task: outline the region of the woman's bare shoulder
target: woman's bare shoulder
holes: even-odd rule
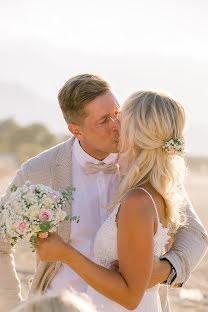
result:
[[[151,198],[147,195],[147,193],[142,190],[137,188],[138,189],[133,189],[129,191],[123,199],[121,203],[119,214],[120,215],[122,214],[123,216],[132,214],[131,215],[131,216],[140,217],[142,216],[153,217],[155,216],[154,208],[152,204]]]

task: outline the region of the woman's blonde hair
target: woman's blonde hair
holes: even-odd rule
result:
[[[164,143],[171,139],[176,140],[184,134],[185,122],[185,112],[183,106],[177,101],[162,93],[150,91],[138,91],[128,97],[122,108],[121,119],[121,152],[119,159],[120,164],[123,165],[123,177],[119,185],[116,199],[113,204],[120,202],[125,194],[134,187],[146,183],[150,183],[164,199],[166,203],[166,215],[169,226],[173,234],[182,225],[185,223],[185,219],[182,208],[184,207],[183,192],[181,189],[183,179],[185,172],[185,166],[184,159],[180,157],[169,155],[163,148]]]

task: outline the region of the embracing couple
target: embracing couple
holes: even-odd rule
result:
[[[56,294],[66,289],[74,289],[81,292],[86,292],[92,300],[98,311],[112,312],[129,310],[151,312],[170,311],[167,296],[168,287],[181,287],[188,279],[191,273],[202,259],[207,249],[208,241],[206,232],[188,199],[182,184],[185,167],[183,158],[184,148],[184,140],[185,114],[183,106],[177,101],[161,93],[149,91],[137,91],[127,98],[120,113],[120,107],[110,85],[98,75],[84,74],[73,77],[67,81],[59,93],[59,102],[69,130],[74,135],[71,139],[44,152],[23,164],[10,185],[22,186],[25,180],[30,180],[34,184],[41,183],[61,192],[72,184],[76,189],[71,207],[67,206],[67,215],[80,215],[80,223],[63,222],[56,233],[50,233],[48,238],[39,238],[37,252],[37,269],[30,288],[30,296],[37,294]],[[5,311],[21,302],[20,285],[15,272],[13,258],[13,250],[1,238],[0,245],[0,311]],[[6,201],[10,193],[10,186],[7,192],[2,198],[2,202]]]

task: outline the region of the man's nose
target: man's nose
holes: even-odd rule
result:
[[[109,117],[112,123],[113,127],[119,128],[120,126],[120,120],[119,116],[114,116],[116,117]]]

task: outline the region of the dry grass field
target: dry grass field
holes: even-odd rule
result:
[[[193,312],[203,312],[208,311],[208,255],[206,255],[201,263],[198,267],[192,274],[190,279],[182,289],[169,290],[169,294],[171,305],[171,310],[175,312],[182,312],[186,311]],[[198,214],[207,230],[208,230],[208,202],[207,198],[208,186],[208,176],[207,171],[196,171],[189,174],[186,180],[186,190]],[[28,287],[28,281],[33,275],[35,267],[35,256],[27,246],[20,244],[16,247],[15,257],[16,269],[22,285],[22,293],[23,297],[27,297]],[[14,169],[9,169],[8,165],[0,166],[0,194],[3,194],[12,178],[15,172]]]

